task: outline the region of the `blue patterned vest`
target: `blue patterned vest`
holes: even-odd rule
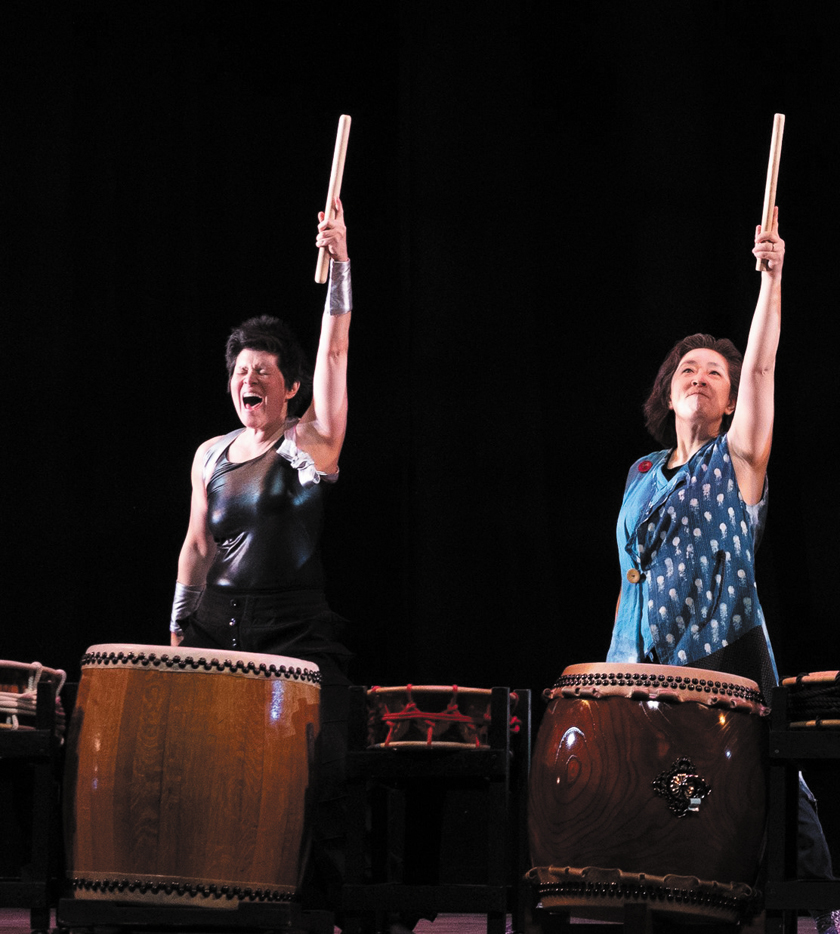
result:
[[[741,497],[729,451],[726,434],[707,443],[668,481],[662,472],[671,452],[662,450],[636,462],[629,473],[616,533],[622,572],[622,594],[608,659],[613,662],[640,662],[654,649],[661,665],[688,665],[723,648],[754,627],[762,626],[767,634],[755,584],[754,552],[766,515],[766,487],[760,504],[748,507]]]

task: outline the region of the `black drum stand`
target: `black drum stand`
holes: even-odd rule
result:
[[[20,870],[13,876],[0,875],[0,907],[29,908],[32,931],[44,931],[50,928],[50,911],[57,889],[57,852],[59,848],[59,816],[57,788],[61,748],[56,729],[54,685],[42,681],[37,688],[35,729],[29,730],[0,730],[0,758],[4,768],[29,767],[31,777],[31,819],[28,824],[32,841],[19,856]]]
[[[486,914],[488,934],[504,934],[507,912],[513,914],[513,931],[522,931],[531,891],[523,876],[528,869],[526,815],[530,746],[530,691],[516,691],[515,715],[522,723],[513,736],[509,727],[514,713],[513,692],[504,686],[491,690],[491,714],[487,745],[481,748],[371,748],[368,739],[368,717],[366,689],[351,687],[348,764],[348,826],[347,877],[341,893],[346,930],[387,931],[390,917],[412,927],[412,918],[433,917],[436,912]],[[447,797],[461,792],[474,793],[484,820],[475,849],[487,855],[469,879],[446,878],[446,841],[453,838],[451,827],[441,826],[459,810],[448,806]],[[474,826],[460,838],[476,839]]]
[[[226,931],[289,934],[333,934],[333,914],[326,911],[304,911],[299,903],[261,904],[241,903],[234,909],[183,906],[153,905],[102,900],[61,899],[55,916],[59,928],[106,934],[125,929],[152,934],[219,934]]]
[[[800,768],[815,769],[837,769],[840,764],[840,727],[791,729],[788,713],[788,688],[779,687],[773,690],[769,752],[770,768],[768,838],[768,877],[766,885],[767,934],[796,934],[798,912],[806,910],[831,910],[840,907],[840,881],[821,881],[796,878],[796,850],[798,815],[798,775]]]

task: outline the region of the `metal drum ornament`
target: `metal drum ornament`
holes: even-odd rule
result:
[[[529,833],[533,868],[529,874],[545,908],[572,909],[581,916],[615,920],[626,904],[646,902],[652,910],[686,920],[733,923],[753,909],[766,815],[766,775],[762,760],[767,711],[754,681],[713,671],[670,666],[605,663],[568,666],[554,687],[543,693],[549,704],[538,735],[530,776]]]
[[[235,909],[242,902],[272,903],[291,899],[298,886],[307,847],[306,805],[313,788],[315,745],[319,730],[320,671],[313,663],[273,655],[141,645],[95,645],[85,653],[76,707],[70,723],[65,781],[65,832],[68,872],[76,898]]]

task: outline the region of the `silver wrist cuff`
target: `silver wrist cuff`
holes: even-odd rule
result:
[[[352,291],[350,261],[342,262],[330,260],[330,272],[325,309],[332,316],[340,316],[352,312]]]
[[[184,634],[178,622],[191,615],[198,605],[204,591],[204,587],[191,586],[176,582],[169,630],[178,635]]]

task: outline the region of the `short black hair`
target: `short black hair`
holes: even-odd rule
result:
[[[305,411],[311,397],[312,377],[303,350],[289,325],[278,317],[262,315],[247,320],[231,331],[226,344],[226,360],[229,390],[235,364],[240,353],[245,349],[265,351],[274,355],[287,387],[299,382],[300,388],[297,394],[289,400],[289,415],[297,415]]]

